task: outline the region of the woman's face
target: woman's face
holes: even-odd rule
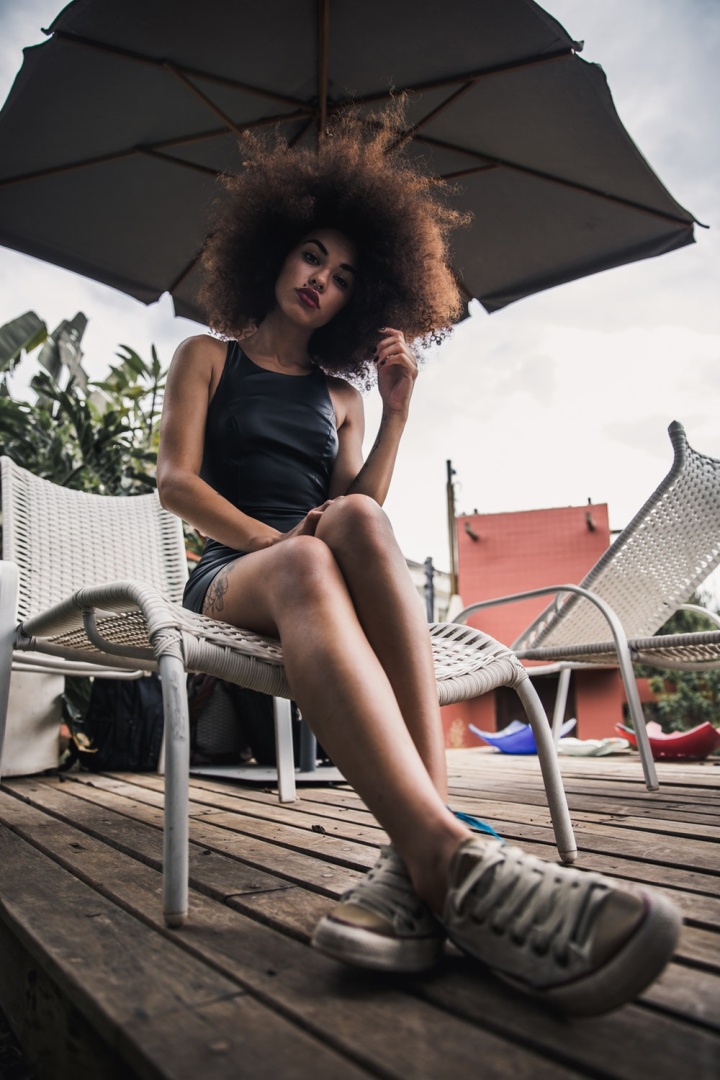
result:
[[[354,245],[341,233],[333,229],[313,229],[287,257],[276,283],[275,294],[278,306],[291,321],[313,331],[326,324],[345,307],[354,288],[357,254]]]

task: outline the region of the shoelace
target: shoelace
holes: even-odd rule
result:
[[[341,903],[356,903],[384,917],[393,925],[398,917],[403,928],[413,930],[427,910],[415,893],[405,867],[395,850],[389,846],[383,846],[378,861],[363,879],[344,893],[341,899]],[[370,893],[371,900],[367,899],[366,893]]]
[[[582,952],[582,942],[577,939],[576,933],[582,923],[586,931],[592,926],[594,909],[607,892],[607,885],[597,875],[562,869],[525,854],[519,849],[491,842],[453,895],[452,904],[457,913],[465,913],[475,922],[482,923],[489,918],[491,930],[500,935],[510,930],[510,938],[517,946],[524,946],[530,936],[531,947],[540,955],[546,954],[551,946],[555,959],[563,965],[568,963],[571,951]]]
[[[459,811],[452,810],[451,806],[448,806],[454,816],[468,826],[471,830],[491,835],[502,844],[506,844],[506,841],[488,824],[481,819],[469,814]]]

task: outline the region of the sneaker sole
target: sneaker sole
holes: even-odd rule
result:
[[[562,986],[545,990],[530,986],[496,969],[491,969],[505,981],[549,1003],[567,1015],[590,1016],[608,1012],[635,999],[660,973],[670,959],[676,947],[683,921],[676,907],[662,895],[644,893],[649,908],[641,925],[614,957],[597,970]]]
[[[320,921],[311,938],[311,945],[329,957],[355,966],[373,970],[402,973],[416,973],[430,970],[437,962],[443,949],[443,938],[400,939],[379,934],[325,917]]]

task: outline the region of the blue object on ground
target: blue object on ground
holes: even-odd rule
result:
[[[470,730],[486,742],[505,753],[514,754],[536,754],[537,750],[531,725],[518,720],[514,720],[499,732],[489,732],[478,729],[473,724],[469,725]],[[567,734],[577,723],[576,719],[570,719],[561,726],[561,737]]]
[[[465,824],[472,830],[484,833],[491,835],[504,844],[508,843],[489,825],[475,816],[467,814],[463,812],[452,810],[452,808],[448,807],[454,815],[457,818]]]

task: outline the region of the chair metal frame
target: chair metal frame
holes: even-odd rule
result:
[[[668,430],[674,451],[674,463],[663,481],[579,585],[554,585],[468,605],[453,620],[462,625],[478,610],[551,594],[555,598],[510,646],[521,660],[545,661],[544,666],[529,669],[532,675],[560,672],[561,677],[554,710],[553,729],[556,733],[567,701],[570,669],[619,666],[637,739],[647,788],[656,791],[659,787],[632,665],[638,663],[673,670],[708,670],[720,667],[720,631],[667,636],[656,633],[676,610],[698,610],[720,626],[720,617],[707,609],[685,603],[720,561],[720,462],[689,447],[683,425],[673,421]],[[605,638],[609,628],[613,641]]]
[[[156,494],[114,498],[70,490],[41,479],[1,457],[4,561],[0,562],[0,756],[13,659],[17,668],[129,675],[159,669],[162,681],[165,725],[164,748],[165,793],[163,875],[163,909],[167,926],[181,926],[187,915],[188,869],[189,727],[186,672],[203,672],[274,696],[280,801],[294,799],[294,769],[290,722],[290,688],[286,679],[280,642],[191,612],[180,605],[187,572],[181,521],[162,508]],[[439,701],[447,704],[487,692],[501,685],[514,687],[524,705],[534,731],[558,849],[564,861],[575,861],[576,847],[550,725],[526,671],[512,651],[476,629],[447,623],[430,625]]]

